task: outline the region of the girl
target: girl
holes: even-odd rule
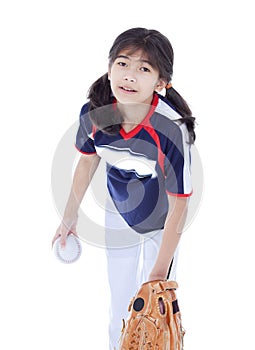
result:
[[[66,237],[71,232],[76,233],[77,214],[81,201],[100,162],[105,162],[107,197],[105,208],[105,233],[108,274],[111,297],[111,306],[109,331],[110,349],[117,349],[123,319],[127,318],[127,309],[131,298],[143,282],[156,279],[175,279],[175,272],[177,248],[188,207],[188,198],[192,193],[190,169],[190,145],[195,141],[194,120],[187,104],[180,95],[172,86],[171,82],[173,71],[173,51],[169,40],[158,31],[141,28],[133,28],[119,35],[114,42],[109,54],[108,72],[91,86],[88,96],[89,102],[82,107],[80,118],[80,124],[76,140],[76,147],[82,154],[75,171],[72,188],[66,207],[63,219],[53,239],[61,236],[61,245],[65,246]],[[160,93],[166,90],[165,97]]]

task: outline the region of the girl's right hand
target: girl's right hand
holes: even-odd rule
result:
[[[73,234],[78,237],[78,235],[76,229],[76,222],[68,228],[62,221],[55,234],[52,241],[52,248],[57,238],[58,239],[60,236],[60,244],[62,249],[64,249],[66,244],[66,239],[69,234]]]

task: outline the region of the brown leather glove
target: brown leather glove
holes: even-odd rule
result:
[[[183,337],[185,332],[182,326],[181,317],[175,292],[178,287],[177,283],[174,281],[164,281],[158,280],[156,281],[151,281],[143,284],[138,292],[132,300],[129,306],[130,314],[126,324],[123,319],[123,327],[119,350],[174,350],[183,350]]]

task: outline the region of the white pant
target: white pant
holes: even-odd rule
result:
[[[112,206],[114,204],[109,201],[107,205],[108,209],[106,217],[106,249],[109,285],[111,298],[110,313],[109,336],[109,349],[112,350],[118,349],[122,326],[122,319],[126,320],[128,316],[128,306],[132,298],[143,283],[148,280],[149,275],[153,267],[157,257],[161,242],[163,230],[156,231],[145,234],[141,234],[137,233],[128,226],[123,219],[115,210]],[[177,259],[177,253],[176,251],[171,269],[169,279],[175,280],[176,265]]]

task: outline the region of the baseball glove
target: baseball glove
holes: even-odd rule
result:
[[[181,317],[175,292],[178,287],[177,283],[173,281],[161,281],[160,280],[148,282],[143,284],[138,292],[132,300],[129,306],[129,317],[126,324],[123,319],[123,327],[120,342],[120,350],[183,350],[183,339],[185,332],[182,326]]]

